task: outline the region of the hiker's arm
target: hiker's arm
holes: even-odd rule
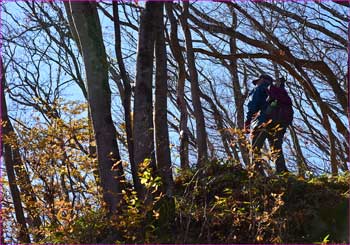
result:
[[[267,97],[267,95],[263,88],[261,87],[260,87],[254,92],[252,97],[248,104],[248,110],[246,120],[246,122],[250,122],[255,114],[260,110],[263,104],[264,104]]]

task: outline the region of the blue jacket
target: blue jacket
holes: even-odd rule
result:
[[[246,121],[251,123],[252,128],[256,128],[255,127],[260,125],[265,122],[267,121],[265,112],[268,105],[267,99],[268,95],[267,93],[267,89],[270,84],[271,83],[265,82],[254,88],[254,89],[249,95],[248,110],[246,118]],[[260,114],[256,117],[253,116],[258,113]]]

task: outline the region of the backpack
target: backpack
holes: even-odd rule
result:
[[[287,92],[283,87],[279,87],[272,85],[270,85],[267,89],[266,91],[268,96],[267,101],[268,105],[265,111],[266,116],[267,120],[272,120],[273,123],[278,123],[286,125],[288,125],[292,122],[293,118],[293,111],[291,98],[289,96]]]

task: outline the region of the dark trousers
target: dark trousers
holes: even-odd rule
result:
[[[263,166],[263,160],[260,154],[261,149],[267,137],[270,146],[270,150],[274,151],[276,155],[275,165],[276,167],[276,173],[289,172],[286,166],[282,147],[284,134],[286,133],[287,125],[270,124],[265,126],[261,125],[257,127],[253,130],[252,136],[253,156],[253,160],[256,168],[260,173],[264,175]]]

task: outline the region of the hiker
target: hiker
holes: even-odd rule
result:
[[[284,87],[285,80],[281,77],[273,86],[273,79],[268,75],[263,74],[257,79],[252,82],[256,86],[250,95],[248,106],[248,111],[244,127],[245,132],[251,132],[252,137],[253,157],[256,170],[265,177],[263,165],[263,160],[259,158],[259,154],[264,143],[267,137],[270,147],[276,154],[275,167],[276,165],[276,173],[288,172],[282,150],[283,138],[287,128],[293,118],[292,102]],[[253,131],[249,131],[251,127]]]

